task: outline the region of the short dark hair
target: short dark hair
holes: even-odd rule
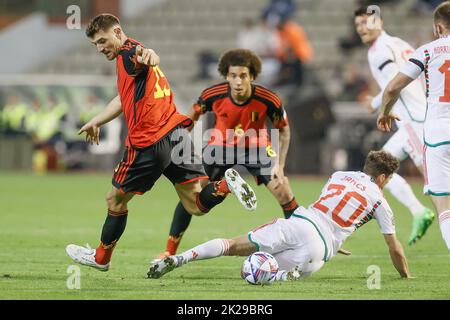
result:
[[[228,74],[230,66],[238,66],[247,67],[250,73],[255,80],[260,73],[262,68],[261,61],[257,55],[253,51],[245,49],[233,49],[224,53],[220,58],[218,66],[218,70],[221,75],[226,78]]]
[[[89,23],[86,29],[86,36],[90,38],[92,38],[95,34],[101,30],[106,32],[110,28],[115,25],[120,25],[120,23],[119,19],[115,16],[111,14],[103,13],[105,14],[100,14],[93,18]]]
[[[376,13],[375,12],[373,9],[372,11],[368,8],[371,6],[363,6],[361,7],[360,7],[354,11],[354,17],[363,16],[370,16]],[[381,17],[381,12],[380,14],[380,19]]]
[[[434,21],[438,22],[438,21],[443,23],[444,24],[446,28],[450,28],[450,2],[446,1],[437,6],[434,12]]]
[[[363,171],[367,174],[375,178],[381,175],[381,174],[385,174],[387,177],[393,174],[398,169],[400,164],[398,159],[389,153],[383,150],[377,151],[370,151],[366,158]]]

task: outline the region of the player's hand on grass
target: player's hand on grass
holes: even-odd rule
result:
[[[377,119],[377,126],[379,130],[387,132],[390,132],[392,128],[392,124],[393,120],[397,120],[400,121],[401,119],[396,115],[392,113],[387,114],[389,115],[380,114]]]
[[[154,50],[146,48],[141,47],[143,46],[138,45],[137,44],[136,49],[137,62],[148,66],[154,66],[158,64],[159,64],[160,59],[158,55],[156,54]]]
[[[86,134],[86,142],[87,142],[92,145],[95,143],[98,145],[99,144],[100,126],[99,126],[92,122],[87,122],[78,132],[79,135],[83,133],[84,131]]]

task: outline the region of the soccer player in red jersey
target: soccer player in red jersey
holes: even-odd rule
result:
[[[126,36],[121,27],[118,18],[109,14],[101,14],[93,19],[87,27],[86,34],[93,45],[111,61],[116,59],[117,86],[119,95],[112,100],[104,110],[81,128],[79,134],[85,132],[87,142],[99,144],[100,127],[123,113],[128,127],[124,157],[115,170],[112,181],[113,187],[106,197],[108,212],[102,231],[100,245],[95,249],[70,244],[66,248],[67,254],[76,262],[104,271],[109,269],[112,252],[125,229],[128,213],[127,204],[135,194],[142,194],[151,189],[154,184],[163,173],[174,185],[180,200],[175,212],[190,215],[202,215],[223,201],[230,192],[234,193],[246,209],[254,210],[256,206],[256,197],[251,189],[234,170],[226,171],[225,178],[205,185],[203,190],[199,180],[208,178],[201,164],[195,164],[192,148],[186,153],[178,156],[188,160],[180,163],[171,152],[178,146],[179,136],[189,137],[185,128],[192,124],[192,120],[177,111],[172,91],[166,78],[158,65],[160,59],[154,51],[146,48],[137,41]]]
[[[278,201],[282,208],[285,218],[289,218],[298,206],[288,181],[284,174],[284,169],[290,138],[290,132],[287,115],[283,108],[281,99],[272,91],[253,82],[261,72],[261,61],[252,51],[243,49],[235,49],[224,53],[219,62],[218,71],[227,81],[205,89],[188,114],[195,123],[205,112],[214,112],[216,119],[214,129],[207,147],[203,151],[203,161],[205,169],[211,181],[222,178],[226,170],[238,164],[243,165],[255,178],[258,184],[264,184]],[[191,220],[191,215],[176,212],[173,219],[165,252],[157,258],[161,259],[166,256],[175,254],[181,239]],[[274,127],[279,130],[279,155],[272,149],[270,140],[268,136],[266,123],[266,119],[270,119]],[[264,154],[253,163],[248,161],[252,154],[260,154],[261,149]],[[233,154],[233,160],[226,162],[231,158],[226,154]],[[258,152],[252,152],[251,148],[257,148]]]

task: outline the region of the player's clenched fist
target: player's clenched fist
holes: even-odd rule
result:
[[[159,56],[155,53],[155,51],[151,49],[145,48],[137,44],[136,48],[136,52],[137,62],[148,66],[154,66],[159,64],[160,60]]]

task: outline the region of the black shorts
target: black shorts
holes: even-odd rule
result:
[[[266,152],[262,153],[255,152],[253,153],[249,149],[245,149],[233,147],[223,147],[208,145],[203,150],[203,165],[205,170],[209,177],[210,181],[215,181],[219,180],[223,177],[226,170],[235,166],[240,165],[246,168],[249,173],[254,177],[258,185],[262,184],[267,185],[272,180],[271,178],[270,171],[272,162],[270,157]],[[215,160],[213,163],[207,155],[211,155]],[[220,147],[222,151],[220,155],[217,151]]]
[[[173,184],[185,184],[197,180],[208,178],[199,159],[195,159],[193,146],[186,129],[181,126],[177,127],[151,146],[144,148],[127,148],[121,161],[115,170],[112,182],[113,186],[125,193],[129,193],[142,194],[151,189],[162,174],[166,176]],[[185,137],[189,137],[179,142],[177,138],[180,133]],[[190,146],[190,148],[184,149],[181,145]],[[174,159],[172,154],[177,155]]]

